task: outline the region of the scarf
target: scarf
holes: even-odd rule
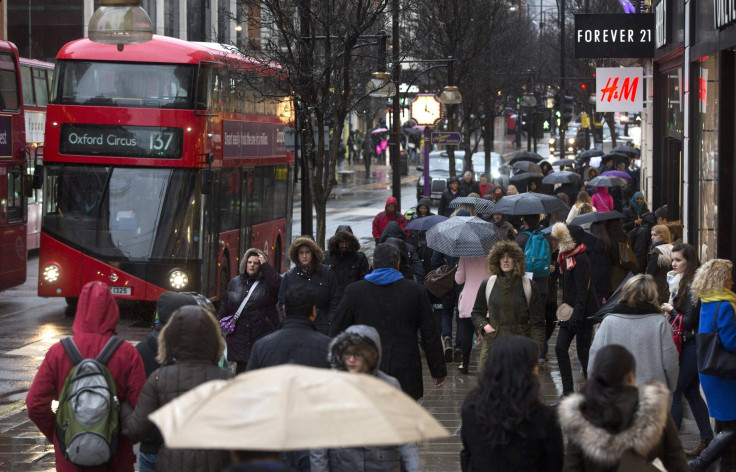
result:
[[[374,270],[369,274],[365,276],[365,280],[375,285],[387,285],[395,282],[404,278],[402,274],[398,270],[391,268],[380,268]]]
[[[736,307],[736,293],[728,289],[722,288],[720,289],[714,289],[706,290],[700,293],[700,299],[702,303],[706,303],[720,301],[726,301],[730,303]]]
[[[300,265],[299,267],[301,271],[305,276],[309,276],[314,272],[314,268],[312,264],[310,264],[306,266]]]
[[[631,208],[633,209],[636,215],[640,215],[645,204],[645,202],[644,201],[641,205],[637,204],[637,198],[641,195],[643,199],[643,195],[642,192],[638,191],[632,196],[632,197],[630,201]]]
[[[558,264],[560,267],[560,273],[562,273],[562,265],[564,259],[565,265],[567,271],[574,269],[576,263],[575,256],[579,254],[584,252],[587,248],[584,244],[581,243],[571,250],[563,253],[560,253],[558,257]]]

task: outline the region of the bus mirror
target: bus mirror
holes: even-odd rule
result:
[[[34,182],[33,176],[28,174],[23,174],[23,196],[26,198],[31,198],[33,195],[33,180]]]
[[[211,191],[213,176],[213,172],[208,169],[203,169],[201,176],[201,194],[206,195],[210,195]]]
[[[38,163],[35,167],[33,177],[32,187],[35,189],[40,189],[42,188],[43,180],[43,165],[38,165]]]

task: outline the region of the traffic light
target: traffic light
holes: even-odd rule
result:
[[[562,112],[562,123],[568,123],[571,121],[573,113],[573,96],[564,96],[564,104]]]

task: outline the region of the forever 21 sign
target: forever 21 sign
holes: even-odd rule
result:
[[[655,30],[655,14],[575,14],[575,58],[654,58]]]
[[[174,159],[182,157],[183,133],[181,128],[135,126],[77,124],[63,123],[61,127],[60,142],[59,148],[61,154],[74,155],[106,156],[125,157]]]

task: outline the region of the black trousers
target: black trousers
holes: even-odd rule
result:
[[[583,369],[583,375],[587,380],[587,372],[590,346],[592,341],[592,327],[586,324],[585,327],[575,332],[570,331],[568,322],[560,324],[555,347],[555,351],[557,358],[563,386],[563,395],[567,395],[574,392],[574,385],[572,373],[572,368],[569,353],[569,349],[573,339],[576,339],[576,347],[577,355]]]

